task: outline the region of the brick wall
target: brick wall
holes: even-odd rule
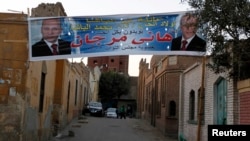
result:
[[[249,111],[250,103],[250,92],[243,92],[245,93],[241,93],[240,96],[240,124],[250,124],[250,109]]]
[[[227,77],[225,73],[217,74],[216,74],[209,69],[205,68],[204,80],[205,86],[205,91],[204,95],[205,95],[204,121],[201,126],[200,134],[201,133],[200,137],[201,137],[200,141],[207,141],[207,125],[211,125],[216,124],[216,110],[217,108],[215,103],[217,102],[215,87],[214,87],[218,80],[223,79],[227,80],[226,83],[227,88],[226,99],[226,103],[227,123],[225,124],[236,124],[238,120],[237,121],[238,111],[238,106],[237,92],[235,91],[234,82],[233,80],[228,81]],[[195,66],[191,67],[188,69],[186,71],[183,78],[184,84],[183,83],[184,91],[182,94],[184,96],[182,110],[183,108],[183,116],[181,115],[183,118],[184,119],[180,119],[180,126],[179,133],[183,134],[185,139],[190,140],[196,140],[197,136],[197,132],[198,126],[197,122],[198,98],[198,90],[201,86],[202,64],[198,64]],[[189,122],[189,93],[191,89],[195,91],[195,118],[194,122]],[[209,59],[206,61],[210,61]]]
[[[240,81],[237,86],[239,91],[239,99],[240,103],[239,108],[240,113],[239,116],[240,120],[239,118],[239,124],[250,124],[250,109],[249,111],[250,103],[250,80],[248,79],[249,80]]]

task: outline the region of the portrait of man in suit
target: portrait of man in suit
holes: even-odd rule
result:
[[[180,20],[180,26],[182,33],[182,35],[172,40],[171,49],[173,51],[181,50],[184,51],[198,51],[205,52],[206,50],[206,41],[201,38],[196,34],[198,27],[198,20],[196,16],[190,13],[187,13],[183,15]]]
[[[32,57],[47,56],[58,55],[62,55],[71,54],[71,48],[70,44],[71,42],[65,40],[59,39],[59,37],[62,31],[61,22],[59,18],[53,18],[51,19],[44,19],[42,22],[41,29],[42,39],[34,44],[32,46]]]

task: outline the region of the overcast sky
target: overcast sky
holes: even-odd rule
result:
[[[144,14],[161,13],[178,12],[191,10],[187,3],[181,3],[181,0],[128,0],[124,1],[114,0],[8,0],[1,3],[0,8],[0,12],[22,12],[26,14],[28,13],[28,9],[36,8],[39,4],[44,3],[52,3],[61,2],[68,17],[69,16],[75,16],[98,15],[103,15],[126,14]],[[152,55],[129,55],[129,76],[138,76],[139,71],[139,67],[138,65],[141,59],[141,58],[145,58],[147,62],[151,62],[150,61]],[[87,59],[85,56],[84,60],[85,64]],[[77,61],[80,59],[75,59],[73,60]]]

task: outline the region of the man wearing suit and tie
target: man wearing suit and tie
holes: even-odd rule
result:
[[[52,19],[44,19],[42,22],[41,30],[42,38],[41,40],[33,45],[32,46],[32,57],[47,56],[58,55],[62,55],[71,54],[71,50],[70,43],[72,42],[61,40],[63,39],[58,39],[58,38],[62,31],[60,19],[54,18]]]
[[[198,27],[198,22],[197,18],[193,15],[189,13],[187,13],[181,17],[180,24],[181,29],[182,33],[182,36],[177,37],[172,40],[171,49],[173,51],[181,50],[186,51],[198,51],[205,52],[206,50],[206,41],[201,38],[197,35],[196,34]]]

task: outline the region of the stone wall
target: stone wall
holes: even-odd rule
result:
[[[27,67],[28,61],[27,63],[28,54],[27,50],[28,32],[27,20],[27,15],[23,14],[5,13],[0,13],[0,39],[1,37],[0,44],[1,48],[0,49],[0,130],[0,141],[18,141],[22,133],[22,125],[24,114],[24,109],[23,104],[25,100],[25,80]]]
[[[44,17],[59,16],[67,16],[67,14],[66,14],[62,5],[62,3],[58,2],[56,4],[48,3],[44,4],[46,3],[42,3],[37,6],[39,7],[33,8],[31,10],[31,17]]]

